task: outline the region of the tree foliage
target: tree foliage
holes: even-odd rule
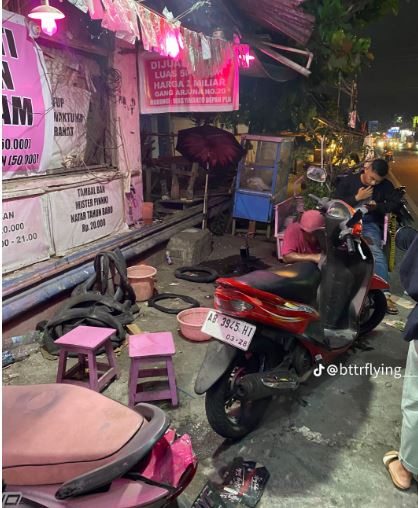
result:
[[[240,111],[221,115],[228,127],[241,122],[249,122],[251,132],[272,133],[282,130],[298,130],[301,124],[308,129],[312,126],[313,118],[319,114],[337,122],[343,118],[337,108],[336,99],[336,90],[340,81],[354,79],[364,64],[369,63],[373,60],[370,38],[358,35],[359,31],[370,23],[388,14],[397,14],[398,0],[307,0],[303,5],[305,9],[316,17],[314,32],[307,46],[314,54],[311,77],[307,79],[301,77],[287,83],[279,83],[266,79],[242,79],[240,89]]]
[[[370,38],[357,35],[358,31],[377,19],[390,13],[397,14],[398,6],[398,0],[310,0],[304,4],[306,9],[314,15],[316,19],[315,28],[309,46],[315,55],[313,74],[314,81],[334,84],[340,77],[349,78],[360,71],[362,64],[373,59],[373,55],[370,50],[371,42]]]

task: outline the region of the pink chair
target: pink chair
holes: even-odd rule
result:
[[[283,261],[282,251],[282,247],[284,239],[284,234],[287,226],[295,220],[299,214],[303,212],[304,206],[303,201],[303,197],[295,195],[275,205],[275,229],[274,233],[277,245],[277,256],[280,261]]]
[[[136,403],[160,400],[170,399],[173,406],[178,406],[178,401],[175,374],[172,357],[175,353],[175,347],[172,334],[169,332],[158,332],[156,333],[144,333],[136,335],[131,335],[129,339],[129,356],[131,359],[128,390],[129,392],[129,406],[133,407]],[[157,378],[163,377],[168,378],[168,388],[161,390],[144,391],[145,385]],[[149,379],[143,382],[144,377]],[[164,364],[163,368],[160,364]]]
[[[388,213],[386,213],[384,217],[383,237],[382,242],[382,248],[386,245],[388,237],[389,223],[390,218],[390,214]]]
[[[115,329],[86,326],[78,326],[55,341],[55,344],[60,348],[58,369],[57,376],[57,383],[66,383],[75,384],[88,387],[93,390],[99,392],[110,382],[115,378],[119,378],[120,374],[116,361],[110,337],[116,331]],[[76,364],[67,371],[66,366],[69,353],[74,353],[78,355],[78,360]],[[103,345],[107,356],[108,363],[97,362],[96,355],[99,350]],[[88,377],[86,380],[86,367],[88,367]],[[73,378],[77,375],[78,379]]]

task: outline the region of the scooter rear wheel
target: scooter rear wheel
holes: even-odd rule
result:
[[[232,439],[240,439],[255,429],[263,417],[265,411],[269,404],[271,397],[253,401],[243,401],[234,396],[234,384],[238,379],[246,374],[267,370],[276,365],[270,356],[255,353],[248,361],[243,355],[236,358],[236,361],[232,364],[221,378],[210,388],[206,394],[205,403],[206,414],[210,425],[215,432],[225,438]]]
[[[378,326],[385,316],[387,307],[386,297],[381,290],[370,290],[367,295],[365,304],[360,317],[360,321],[359,336],[364,335],[368,333]]]

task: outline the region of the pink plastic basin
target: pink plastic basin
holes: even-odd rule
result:
[[[154,267],[149,266],[145,265],[135,265],[127,268],[127,273],[129,282],[133,288],[136,296],[136,301],[144,301],[148,300],[152,297],[154,292],[155,278],[157,271]]]
[[[194,341],[206,341],[212,338],[211,336],[201,331],[201,329],[209,311],[213,309],[200,307],[198,308],[194,308],[181,311],[177,316],[177,320],[179,324],[182,335],[187,338]]]

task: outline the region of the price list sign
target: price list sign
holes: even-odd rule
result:
[[[11,271],[34,263],[49,258],[50,243],[47,232],[45,215],[44,215],[41,196],[34,196],[4,201],[3,204],[2,243],[3,273]]]

